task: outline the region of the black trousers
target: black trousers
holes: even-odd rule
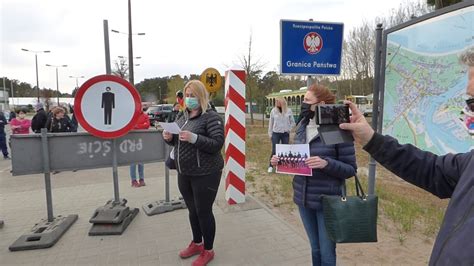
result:
[[[106,106],[104,109],[104,124],[107,125],[111,125],[112,123],[112,106]]]
[[[7,157],[9,155],[6,141],[6,134],[2,132],[0,134],[0,148],[2,151],[4,157]]]
[[[207,251],[213,249],[213,244],[216,230],[215,219],[212,211],[212,207],[216,197],[221,177],[222,171],[202,176],[182,175],[178,173],[178,186],[186,204],[189,212],[189,218],[193,235],[193,241],[198,244],[204,240],[204,246]]]

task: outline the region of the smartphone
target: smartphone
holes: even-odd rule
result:
[[[317,105],[316,116],[316,123],[319,125],[338,125],[342,123],[350,123],[349,106],[344,104],[328,104],[326,105]]]

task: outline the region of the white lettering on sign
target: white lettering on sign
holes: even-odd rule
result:
[[[89,157],[89,158],[93,158],[100,155],[104,157],[108,155],[111,151],[112,143],[111,141],[101,141],[97,140],[92,142],[83,142],[78,144],[78,148],[77,155],[85,155]],[[132,140],[127,139],[123,141],[118,145],[120,152],[125,154],[130,152],[131,153],[141,151],[143,148],[143,143],[142,139]]]
[[[297,29],[312,30],[323,30],[332,31],[333,29],[332,25],[308,25],[294,24],[293,22],[292,27]]]
[[[337,68],[337,64],[326,63],[314,61],[312,62],[313,63],[304,61],[298,62],[294,62],[289,60],[286,62],[286,66],[289,67],[293,67],[295,68],[300,67],[309,68],[313,67],[322,68]]]
[[[125,140],[119,145],[120,151],[121,152],[125,154],[129,152],[133,152],[140,151],[143,149],[142,139],[137,139],[139,140]]]

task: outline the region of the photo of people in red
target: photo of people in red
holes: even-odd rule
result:
[[[288,174],[297,175],[312,176],[312,169],[306,165],[305,161],[309,156],[309,144],[276,144],[276,154],[279,158],[278,164],[276,167],[276,173]]]

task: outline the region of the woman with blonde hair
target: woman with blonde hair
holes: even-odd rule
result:
[[[212,260],[214,256],[213,245],[216,227],[212,209],[217,193],[224,164],[221,151],[224,141],[224,128],[222,118],[209,106],[209,96],[203,83],[197,80],[191,80],[184,87],[184,96],[185,110],[178,114],[176,122],[181,129],[180,134],[172,134],[164,130],[163,137],[166,143],[174,147],[171,157],[175,160],[178,177],[178,186],[188,208],[193,238],[189,246],[179,253],[180,258],[187,258],[199,254],[198,258],[191,264],[194,266],[205,265]]]
[[[280,97],[275,99],[275,107],[271,110],[268,130],[268,134],[271,139],[272,143],[272,152],[270,156],[270,160],[274,154],[275,156],[276,148],[276,144],[289,144],[289,136],[291,129],[295,126],[295,122],[293,114],[291,110],[287,106],[287,101],[283,98]],[[273,172],[273,168],[270,162],[268,170],[269,173]]]

